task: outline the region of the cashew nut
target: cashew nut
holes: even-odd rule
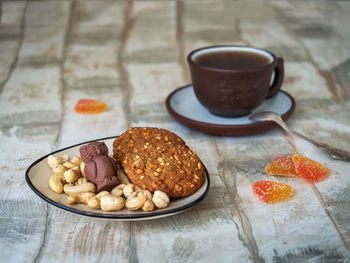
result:
[[[126,204],[125,205],[127,209],[132,210],[136,210],[142,207],[144,204],[146,200],[145,194],[143,192],[139,191],[138,191],[134,193],[126,200]]]
[[[81,175],[77,172],[73,170],[69,170],[65,172],[64,171],[64,176],[65,180],[69,183],[73,183],[77,181],[80,176]]]
[[[142,210],[146,212],[153,211],[155,208],[155,206],[152,200],[150,198],[148,201],[147,199],[142,207]]]
[[[81,192],[79,193],[74,193],[69,195],[67,201],[68,203],[72,204],[81,203],[83,204],[87,204],[89,200],[95,196],[95,194],[90,192]]]
[[[61,159],[62,157],[62,162],[66,162],[70,160],[70,155],[69,154],[66,154],[62,155]]]
[[[80,185],[88,182],[88,180],[84,177],[80,177],[75,183],[75,185]]]
[[[100,199],[95,196],[94,197],[90,199],[87,203],[88,206],[94,209],[99,209],[100,207]]]
[[[107,191],[103,191],[99,193],[89,200],[87,204],[88,204],[88,206],[94,209],[99,209],[101,207],[100,203],[100,199],[101,197],[106,195],[110,195],[111,194]]]
[[[82,161],[80,164],[80,171],[82,176],[86,177],[85,170],[85,162]]]
[[[110,192],[106,191],[102,191],[100,192],[96,195],[99,199],[100,198],[103,196],[111,194]]]
[[[49,155],[47,159],[48,164],[50,168],[53,168],[59,164],[63,163],[62,162],[62,159],[54,156],[55,155]]]
[[[148,190],[143,190],[142,192],[144,193],[146,200],[143,206],[142,205],[142,210],[146,212],[151,211],[153,211],[155,208],[155,206],[152,200],[152,193]]]
[[[129,194],[127,199],[133,198],[138,196],[137,195],[139,194],[139,191],[134,191],[133,193]]]
[[[71,170],[75,171],[80,174],[81,174],[80,170],[80,166],[74,166]]]
[[[111,194],[118,196],[123,196],[123,188],[127,185],[125,184],[119,184],[119,185],[113,188],[111,192]]]
[[[100,202],[101,208],[103,211],[115,211],[120,210],[124,207],[125,203],[125,199],[123,197],[112,195],[105,195],[100,198]]]
[[[146,198],[146,200],[152,200],[152,196],[153,197],[151,192],[148,190],[142,190],[142,191],[144,194]]]
[[[159,208],[163,208],[167,207],[170,201],[168,195],[165,193],[159,190],[156,190],[154,193],[152,200],[156,207]]]
[[[132,184],[127,184],[123,189],[123,193],[126,198],[130,198],[129,197],[134,191],[134,185]]]
[[[65,184],[63,189],[65,193],[70,195],[71,194],[82,192],[90,192],[94,193],[95,191],[95,185],[92,183],[88,182],[83,184],[75,185]]]
[[[80,165],[82,161],[80,157],[76,156],[73,156],[71,162],[79,166]]]
[[[63,192],[63,188],[62,177],[61,178],[60,174],[53,174],[49,179],[48,186],[49,184],[50,189],[59,194]]]
[[[63,173],[68,169],[61,164],[59,164],[57,165],[56,166],[52,168],[53,173],[61,173],[61,172]]]
[[[63,165],[64,166],[69,169],[71,169],[76,166],[78,165],[69,161],[66,162],[64,162]]]

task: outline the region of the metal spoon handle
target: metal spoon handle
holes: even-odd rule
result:
[[[320,149],[327,152],[332,158],[340,160],[349,161],[350,161],[350,153],[349,151],[345,151],[331,146],[327,144],[318,142],[299,133],[293,130],[288,129],[292,132],[292,133],[296,135],[313,144]]]
[[[291,132],[289,128],[288,128],[286,124],[283,120],[279,115],[275,115],[273,120],[278,124],[280,124],[278,125],[286,131],[289,132]]]
[[[249,119],[254,120],[259,120],[272,121],[276,122],[279,126],[289,133],[292,133],[313,144],[320,149],[328,153],[332,158],[340,160],[349,161],[350,161],[350,152],[348,151],[342,150],[324,143],[318,142],[288,128],[286,124],[280,115],[279,115],[274,112],[267,111],[264,111],[256,113],[249,117]]]
[[[349,151],[345,151],[331,146],[327,144],[318,142],[299,133],[293,130],[289,129],[283,120],[280,116],[276,116],[275,118],[275,122],[277,122],[283,129],[296,135],[313,144],[320,149],[327,152],[332,158],[340,160],[349,161],[350,161],[350,153]]]

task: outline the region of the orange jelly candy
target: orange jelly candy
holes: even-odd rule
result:
[[[294,163],[293,164],[292,158],[288,157],[278,157],[273,160],[273,161],[269,163],[265,166],[265,170],[266,174],[271,175],[291,176],[297,176]]]
[[[76,112],[83,114],[98,114],[104,112],[106,108],[106,104],[104,102],[96,100],[90,99],[79,99],[74,108]]]
[[[293,164],[294,163],[297,174],[302,177],[306,180],[310,182],[319,182],[323,180],[329,176],[330,172],[330,170],[325,166],[300,154],[297,154],[292,157]]]
[[[255,182],[254,182],[252,186],[252,190],[254,194],[258,197],[258,199],[266,203],[274,203],[288,199],[294,194],[294,191],[292,187],[286,184],[272,181],[263,180],[259,180]]]

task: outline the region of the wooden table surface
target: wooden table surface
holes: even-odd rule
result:
[[[308,262],[350,262],[350,163],[334,160],[305,141],[288,135],[277,128],[261,134],[242,137],[223,137],[207,135],[184,127],[169,116],[164,104],[165,97],[177,87],[191,82],[185,58],[190,51],[199,47],[217,44],[251,45],[265,48],[284,58],[286,75],[283,88],[296,99],[296,109],[288,123],[290,127],[317,140],[346,149],[350,148],[350,2],[256,1],[92,1],[80,2],[58,1],[40,2],[2,1],[0,7],[0,239],[1,261],[8,262]],[[210,172],[211,186],[209,194],[198,206],[184,213],[162,219],[138,222],[122,222],[97,220],[68,213],[46,203],[31,191],[24,179],[25,171],[32,162],[51,151],[84,141],[121,134],[131,126],[155,126],[175,131],[200,157]],[[278,155],[291,155],[297,151],[327,165],[331,171],[330,177],[319,183],[309,184],[299,178],[267,177],[264,172],[264,165]],[[295,188],[295,196],[288,201],[273,205],[267,205],[258,201],[250,190],[251,183],[259,179],[269,179],[287,183]],[[79,115],[72,109],[79,98],[90,98],[102,100],[108,104],[107,112],[99,115]]]

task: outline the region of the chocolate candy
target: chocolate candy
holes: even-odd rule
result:
[[[107,156],[108,154],[108,149],[105,143],[103,142],[92,142],[88,144],[80,147],[79,149],[81,158],[85,163],[89,160],[96,156],[100,155],[104,155]]]
[[[110,191],[116,186],[120,184],[120,182],[117,176],[117,167],[115,161],[109,157],[105,155],[98,155],[89,160],[85,164],[85,168],[86,178],[91,182],[95,184],[98,192],[105,191]]]

